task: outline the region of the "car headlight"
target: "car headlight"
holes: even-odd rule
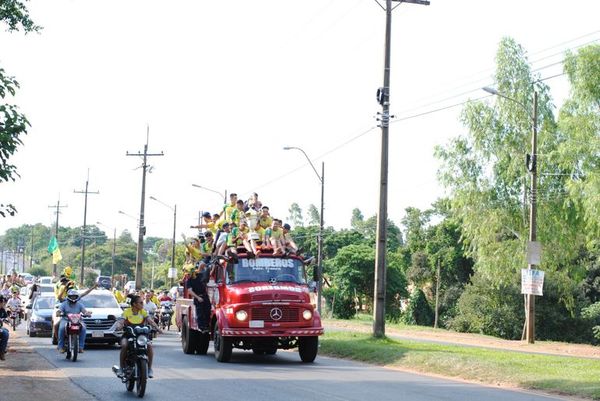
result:
[[[311,311],[307,309],[305,309],[302,314],[302,315],[305,320],[309,320],[311,319],[313,315]]]
[[[138,336],[136,341],[139,346],[146,346],[148,342],[148,338],[144,335],[139,335],[141,336]]]
[[[248,317],[248,313],[244,310],[240,310],[236,312],[236,316],[237,320],[241,321],[245,321]]]

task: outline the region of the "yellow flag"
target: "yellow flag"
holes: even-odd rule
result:
[[[56,264],[62,260],[62,256],[59,248],[57,248],[53,251],[52,256],[53,264]]]

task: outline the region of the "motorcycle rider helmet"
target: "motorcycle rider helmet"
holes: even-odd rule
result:
[[[80,298],[78,291],[72,289],[68,291],[67,296],[67,300],[72,303],[76,303]]]

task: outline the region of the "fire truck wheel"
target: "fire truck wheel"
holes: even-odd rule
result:
[[[299,354],[302,362],[307,363],[312,363],[315,359],[317,355],[318,349],[318,337],[315,336],[311,337],[299,337]]]
[[[184,318],[182,324],[182,333],[181,337],[182,349],[185,354],[192,354],[195,352],[198,341],[198,332],[190,329],[186,318]]]
[[[227,362],[230,360],[232,353],[232,347],[233,345],[231,339],[226,337],[222,337],[220,327],[217,325],[214,332],[214,346],[215,358],[220,362]]]

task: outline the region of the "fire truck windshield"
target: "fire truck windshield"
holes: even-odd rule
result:
[[[246,282],[290,282],[300,284],[305,284],[304,268],[301,261],[293,258],[276,258],[262,257],[253,259],[240,259],[238,263],[234,265],[232,284]]]

